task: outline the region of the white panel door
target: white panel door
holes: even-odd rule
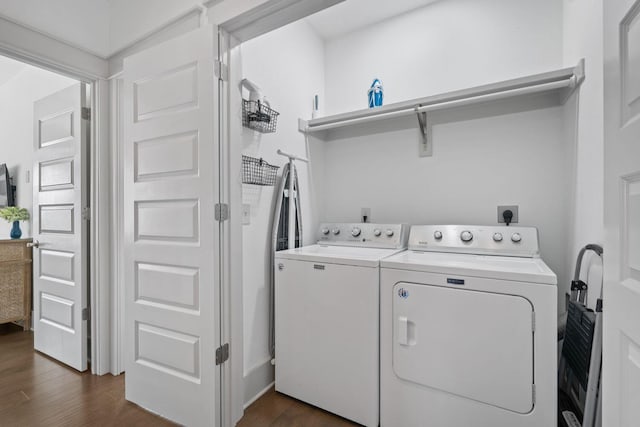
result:
[[[124,62],[124,144],[125,269],[126,399],[181,424],[210,426],[218,424],[219,372],[215,363],[215,354],[219,341],[219,224],[214,217],[215,204],[219,196],[219,155],[217,139],[217,80],[214,76],[214,59],[217,54],[217,34],[212,26],[205,27],[128,57]]]
[[[87,224],[82,217],[83,208],[87,206],[86,190],[83,186],[85,174],[89,124],[82,116],[83,105],[86,101],[84,84],[78,83],[34,103],[34,156],[33,179],[33,238],[39,245],[34,252],[33,296],[34,308],[34,348],[80,371],[87,370],[87,319],[82,315],[87,306],[86,236]]]
[[[604,272],[603,425],[607,427],[628,427],[640,425],[640,206],[640,0],[604,1],[605,125],[605,202],[604,219],[605,223]]]

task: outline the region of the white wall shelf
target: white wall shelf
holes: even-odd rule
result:
[[[420,156],[432,156],[431,125],[427,113],[442,110],[481,104],[485,106],[489,103],[509,99],[524,98],[532,98],[538,95],[545,95],[550,98],[555,105],[562,105],[580,85],[584,79],[584,58],[576,66],[485,85],[409,100],[371,109],[363,109],[314,119],[308,120],[299,119],[299,131],[305,133],[323,137],[328,130],[358,125],[376,121],[412,115],[416,115],[421,135],[420,150]]]

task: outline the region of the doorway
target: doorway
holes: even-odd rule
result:
[[[85,82],[2,56],[0,60],[0,163],[6,164],[13,198],[5,204],[25,209],[18,224],[22,234],[19,239],[9,240],[10,228],[15,228],[12,223],[0,222],[0,243],[19,251],[23,274],[6,280],[4,293],[18,298],[4,298],[2,311],[10,309],[22,312],[22,318],[17,320],[25,331],[16,332],[31,335],[32,348],[80,371],[88,369],[90,357],[90,294],[88,242],[90,186],[89,178],[91,130],[91,85]],[[16,260],[5,251],[0,263],[16,265]],[[0,348],[7,336],[3,335],[0,339]]]

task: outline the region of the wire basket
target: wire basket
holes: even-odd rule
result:
[[[247,127],[262,133],[272,133],[276,131],[277,118],[280,113],[270,108],[266,103],[259,101],[251,101],[243,99],[243,111],[242,118],[244,127]]]
[[[242,179],[243,184],[249,184],[265,186],[271,186],[275,185],[277,174],[279,167],[268,163],[261,158],[259,159],[244,155],[243,154],[242,159],[243,172]]]

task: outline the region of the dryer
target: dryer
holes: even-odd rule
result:
[[[381,260],[381,427],[420,427],[427,426],[450,427],[470,426],[487,427],[536,427],[556,425],[557,387],[557,305],[556,276],[540,257],[537,229],[532,227],[446,226],[412,226],[409,241],[409,250]]]
[[[408,226],[400,224],[322,224],[318,232],[318,244],[277,252],[275,256],[275,386],[276,390],[366,426],[379,426],[379,261],[405,249],[408,235]]]

